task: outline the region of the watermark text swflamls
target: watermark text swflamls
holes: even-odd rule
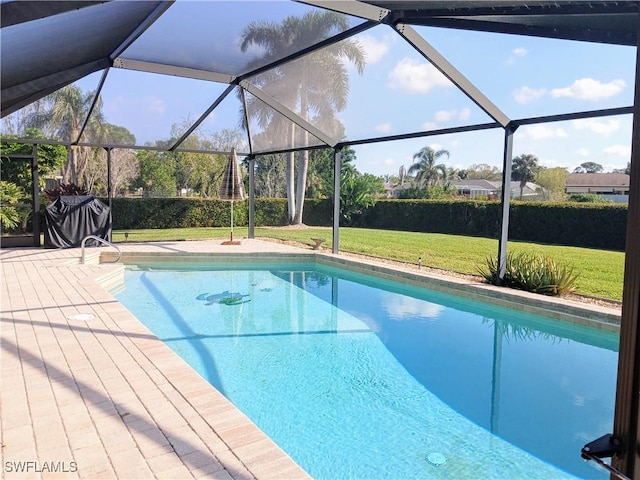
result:
[[[77,462],[73,461],[4,461],[4,473],[41,473],[45,472],[54,473],[64,473],[77,472]]]

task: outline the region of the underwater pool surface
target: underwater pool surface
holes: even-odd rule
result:
[[[147,327],[228,398],[312,476],[319,479],[426,479],[430,478],[517,479],[608,478],[607,474],[579,458],[582,445],[612,430],[617,364],[618,335],[331,267],[302,264],[163,264],[140,264],[125,271],[125,288],[115,295]]]

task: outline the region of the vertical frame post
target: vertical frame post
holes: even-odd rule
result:
[[[249,201],[248,238],[251,239],[255,238],[255,232],[254,234],[255,226],[255,158],[252,154],[249,157]]]
[[[640,238],[640,10],[639,12],[637,34],[636,66],[631,155],[629,199],[627,222],[623,299],[620,334],[620,340],[615,409],[613,435],[622,441],[622,452],[612,457],[612,465],[630,478],[640,478],[640,305],[640,248],[638,242]]]
[[[111,242],[112,240],[112,230],[113,226],[112,213],[112,200],[113,196],[112,187],[112,178],[111,152],[112,148],[106,148],[107,156],[107,190],[108,196],[109,218],[110,227],[109,230],[109,236],[108,241]]]
[[[516,129],[512,125],[508,125],[505,130],[503,157],[503,171],[501,201],[502,210],[501,223],[501,232],[498,249],[499,272],[498,279],[499,285],[503,282],[506,270],[507,248],[508,240],[511,187],[512,154],[513,150],[513,136]]]
[[[32,222],[33,226],[33,244],[36,248],[41,246],[40,235],[41,231],[40,224],[39,179],[38,166],[38,144],[33,144],[32,149],[31,166],[32,188],[32,198],[33,218]]]
[[[340,212],[340,189],[342,148],[334,148],[334,194],[333,219],[332,253],[337,254],[339,251],[339,234]]]

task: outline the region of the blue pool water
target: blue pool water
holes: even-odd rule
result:
[[[116,295],[144,324],[225,395],[316,479],[424,479],[428,478],[517,479],[607,478],[606,474],[580,459],[582,445],[612,430],[618,343],[617,335],[328,267],[301,265],[210,265],[172,266],[173,270],[149,263],[126,271],[125,289]]]

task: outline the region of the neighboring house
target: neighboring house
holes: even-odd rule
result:
[[[492,181],[481,179],[469,179],[463,180],[449,181],[456,188],[458,196],[474,199],[479,197],[491,200],[499,200],[502,187],[501,181]],[[536,183],[527,182],[523,190],[523,199],[528,200],[537,200],[542,199],[541,188]],[[387,196],[393,198],[397,198],[402,190],[412,187],[409,182],[405,182],[402,189],[399,185],[386,189]],[[520,182],[511,181],[511,199],[520,199]]]
[[[499,199],[499,192],[501,188],[501,182],[493,182],[482,179],[468,179],[466,180],[461,180],[451,181],[451,184],[456,187],[459,196],[463,196],[472,199],[479,197],[491,199]],[[495,183],[499,184],[496,187]]]
[[[628,202],[629,188],[630,179],[629,175],[621,173],[572,173],[567,176],[565,192],[568,195],[576,193],[585,193],[596,194],[608,199],[618,202],[624,203]]]
[[[458,195],[473,199],[479,197],[495,200],[499,200],[502,187],[502,181],[492,181],[480,179],[454,180],[450,183],[455,186],[458,192]],[[531,182],[527,182],[522,192],[522,197],[526,200],[536,200],[541,199],[540,189],[542,188]],[[519,181],[511,181],[511,199],[519,199],[521,194]]]

